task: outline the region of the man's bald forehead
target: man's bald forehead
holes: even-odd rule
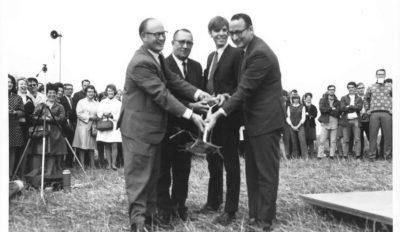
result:
[[[162,23],[158,20],[154,18],[147,18],[145,19],[141,22],[141,23],[139,27],[139,35],[140,35],[148,29],[150,23],[150,26],[162,26]]]

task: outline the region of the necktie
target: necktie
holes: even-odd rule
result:
[[[182,62],[183,70],[184,78],[186,78],[188,70],[187,69],[187,65],[186,61],[184,61]]]
[[[165,71],[164,58],[162,54],[160,53],[158,57],[160,63],[161,69],[165,77],[166,72]]]
[[[208,93],[213,94],[214,92],[214,88],[213,81],[214,73],[216,69],[218,62],[218,53],[217,50],[214,54],[213,60],[211,66],[211,68],[209,72],[207,84],[206,89]]]

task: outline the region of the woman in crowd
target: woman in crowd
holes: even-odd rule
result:
[[[59,175],[62,171],[61,162],[64,155],[67,154],[67,147],[64,139],[59,128],[58,129],[57,123],[62,123],[65,119],[65,112],[64,108],[61,104],[57,103],[56,99],[57,87],[51,83],[47,83],[46,86],[46,103],[42,103],[36,106],[33,114],[35,119],[39,119],[40,124],[45,131],[46,139],[46,152],[45,175]],[[33,165],[36,169],[41,166],[42,145],[42,141],[41,137],[34,140],[32,152],[34,154]],[[43,128],[43,123],[46,119],[46,126],[47,127]],[[51,116],[52,114],[54,118]]]
[[[314,142],[316,139],[316,127],[315,118],[317,117],[318,111],[317,113],[317,108],[312,103],[312,99],[313,95],[310,93],[306,93],[303,98],[305,109],[306,118],[304,123],[305,135],[306,142],[308,151],[309,157],[312,157],[314,152]]]
[[[320,112],[321,114],[318,120],[321,124],[321,131],[317,157],[320,159],[325,156],[324,153],[325,143],[328,138],[330,139],[329,147],[330,145],[329,153],[329,157],[333,160],[336,148],[336,141],[338,125],[340,110],[340,103],[336,97],[334,93],[335,93],[335,86],[329,84],[328,88],[328,92],[320,99],[319,106]]]
[[[80,160],[83,166],[85,164],[84,162],[85,152],[88,152],[89,157],[90,161],[90,167],[94,168],[94,152],[96,148],[96,138],[94,134],[93,129],[97,119],[97,114],[98,102],[94,99],[96,91],[94,85],[88,85],[85,90],[86,97],[80,100],[77,105],[76,110],[77,115],[78,119],[73,142],[72,146],[77,148],[77,152],[80,157]]]
[[[287,122],[291,128],[292,151],[292,157],[299,157],[298,147],[300,147],[300,153],[301,157],[306,158],[308,157],[304,126],[303,124],[305,120],[305,108],[300,102],[300,97],[297,93],[293,93],[291,97],[291,104],[287,110]]]
[[[117,121],[119,117],[121,106],[121,102],[115,98],[117,91],[115,85],[111,84],[106,86],[105,94],[106,98],[103,99],[99,104],[97,115],[99,119],[105,121],[110,119],[113,123],[113,127],[111,130],[103,131],[98,131],[97,136],[97,141],[100,141],[104,143],[104,152],[108,163],[107,168],[108,169],[112,168],[113,170],[117,169],[116,165],[116,161],[118,152],[118,143],[122,142],[120,130],[116,128]]]
[[[27,141],[28,137],[28,130],[29,128],[32,124],[32,116],[35,107],[33,101],[27,94],[27,82],[25,78],[21,78],[17,80],[18,91],[18,95],[22,98],[24,106],[25,113],[24,116],[19,118],[19,123],[22,130],[24,139],[24,143],[22,147],[19,149],[17,158],[18,162],[21,157]],[[28,154],[25,154],[24,158],[21,163],[21,165],[19,169],[19,175],[22,176],[28,172],[26,164],[27,164],[29,159]]]
[[[22,146],[24,142],[23,133],[20,126],[19,122],[19,118],[24,117],[24,106],[22,98],[17,94],[16,87],[16,81],[14,77],[8,74],[8,99],[9,121],[9,175],[10,179],[14,170],[15,157],[16,153],[16,149]]]

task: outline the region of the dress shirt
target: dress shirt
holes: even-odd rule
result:
[[[355,112],[351,112],[353,113],[348,113],[347,118],[351,120],[352,119],[358,118],[357,117],[357,113]],[[353,94],[349,94],[350,101],[350,105],[353,105],[354,107],[355,101],[355,95]]]
[[[215,51],[217,54],[217,60],[219,61],[224,51],[228,45],[228,44],[227,42],[224,46],[224,47],[219,48]],[[213,58],[211,64],[210,63],[210,67],[213,67],[214,63],[214,58]],[[208,75],[207,79],[210,79],[211,70],[210,69]],[[215,53],[214,55],[213,57],[215,56]]]
[[[193,111],[192,110],[187,108],[182,116],[183,118],[190,119],[193,113]],[[157,53],[149,49],[148,50],[150,53],[154,58],[159,65],[160,65],[159,60],[159,55],[162,53]],[[194,100],[198,100],[199,96],[203,91],[202,92],[199,88],[195,93],[194,96]]]
[[[188,60],[187,59],[183,60],[183,61],[178,58],[173,54],[172,55],[178,67],[181,72],[181,73],[185,80],[185,78],[186,78],[184,74],[184,71],[183,62],[185,62],[187,66],[188,62]]]

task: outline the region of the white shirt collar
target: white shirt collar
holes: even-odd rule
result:
[[[228,43],[227,43],[222,47],[217,49],[216,51],[218,54],[218,61],[220,59],[224,51],[228,45]]]
[[[149,49],[147,49],[154,58],[158,64],[159,62],[159,56],[161,53],[162,52],[158,53],[157,53]]]
[[[185,78],[184,73],[183,64],[181,63],[186,62],[186,66],[188,62],[188,59],[186,59],[183,61],[178,58],[172,53],[172,55],[175,61],[178,66],[179,70],[180,70],[183,77]]]

